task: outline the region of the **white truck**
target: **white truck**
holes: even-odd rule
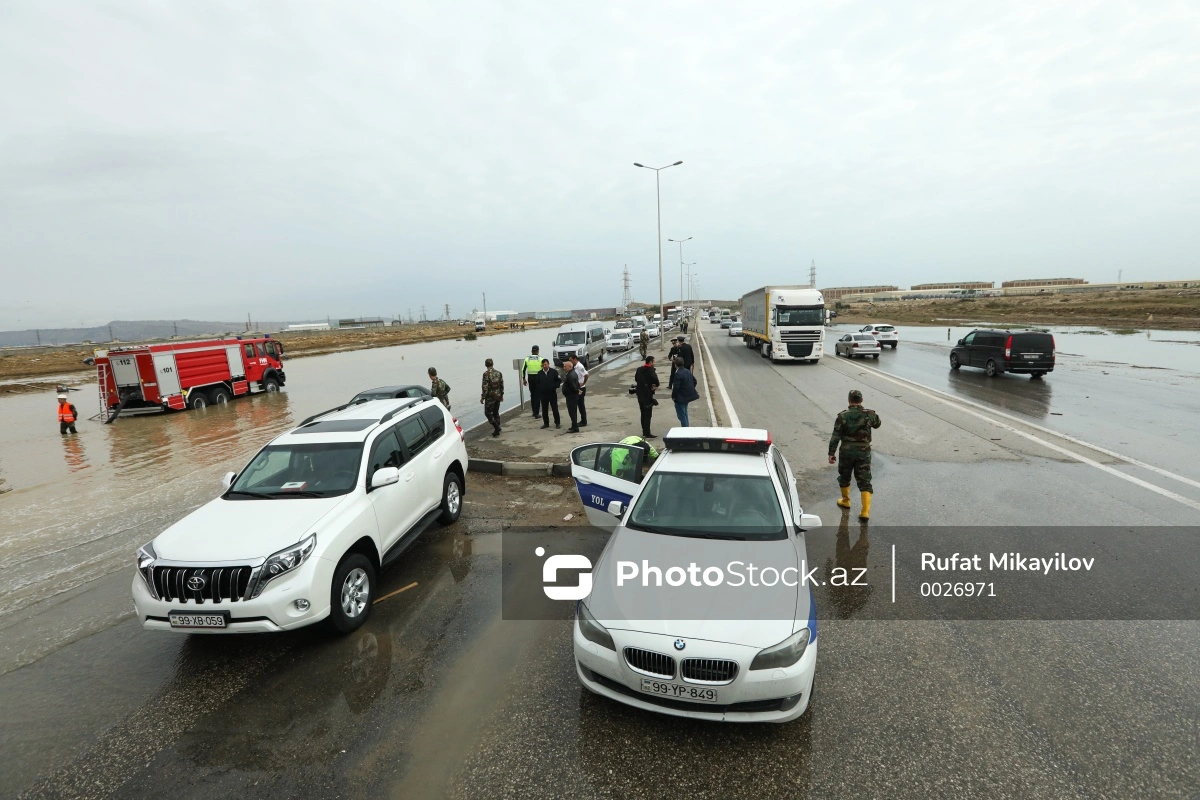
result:
[[[819,290],[806,286],[766,286],[748,293],[742,297],[742,337],[747,347],[758,350],[763,357],[775,361],[816,361],[823,355],[824,329],[826,318],[824,298]]]

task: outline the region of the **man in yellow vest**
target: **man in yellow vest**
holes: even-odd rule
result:
[[[614,476],[640,483],[641,476],[632,474],[634,461],[628,448],[613,448],[611,452],[611,473]],[[619,444],[631,447],[640,447],[646,455],[643,461],[643,467],[649,461],[657,458],[659,453],[647,440],[639,436],[628,436],[620,441]]]
[[[531,355],[527,356],[522,366],[521,374],[522,382],[529,389],[532,411],[532,415],[535,419],[541,417],[541,393],[539,389],[540,374],[542,369],[542,359],[539,354],[539,346],[533,345]]]
[[[60,426],[60,434],[64,435],[69,432],[72,433],[77,433],[75,423],[77,419],[78,413],[74,405],[68,402],[68,398],[66,394],[60,394],[57,396],[58,402],[58,419]]]

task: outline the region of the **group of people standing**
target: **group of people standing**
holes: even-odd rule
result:
[[[697,383],[693,373],[695,358],[693,349],[682,335],[672,339],[672,346],[667,355],[670,366],[668,385],[680,425],[685,428],[690,425],[688,405],[698,399]],[[658,438],[650,431],[654,407],[659,404],[655,396],[661,384],[656,369],[655,356],[644,354],[644,364],[635,371],[634,389],[639,405],[642,436],[647,439]]]
[[[590,373],[576,355],[572,354],[564,364],[562,374],[552,367],[550,360],[540,357],[539,348],[536,344],[522,366],[521,375],[523,384],[529,388],[533,418],[541,417],[543,421],[542,428],[549,428],[552,413],[556,429],[561,427],[558,399],[560,388],[564,399],[571,424],[567,432],[572,433],[580,432],[580,428],[587,426],[586,387]]]

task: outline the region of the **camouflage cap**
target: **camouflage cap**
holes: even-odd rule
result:
[[[863,396],[860,390],[855,389],[849,391],[849,403],[861,403],[863,400]]]

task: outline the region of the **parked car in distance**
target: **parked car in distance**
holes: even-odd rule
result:
[[[630,333],[631,329],[621,329],[613,332],[608,341],[608,350],[614,352],[629,350],[634,346],[634,341]]]
[[[400,386],[387,386],[370,389],[359,393],[352,398],[347,405],[351,406],[375,400],[403,398],[413,398],[430,396],[430,390],[428,386],[414,385],[404,385]]]
[[[442,405],[427,397],[372,401],[315,415],[263,447],[240,472],[224,475],[225,492],[161,532],[137,551],[132,590],[136,616],[145,629],[198,633],[258,633],[288,630],[324,621],[334,631],[345,634],[359,627],[370,614],[380,570],[396,560],[436,518],[447,524],[457,521],[462,508],[468,459],[461,425]]]
[[[1047,332],[976,329],[960,340],[950,353],[950,367],[955,370],[963,366],[983,368],[988,376],[997,376],[1006,372],[1028,374],[1033,378],[1040,378],[1054,369],[1056,359],[1055,342],[1053,335]]]
[[[897,349],[899,334],[895,326],[888,324],[869,324],[860,329],[860,332],[872,335],[881,346],[889,346],[893,349]]]
[[[871,356],[877,359],[881,352],[881,347],[872,335],[860,333],[845,334],[835,344],[835,355],[844,356],[851,358]]]
[[[552,348],[553,364],[557,367],[562,367],[571,355],[576,355],[587,369],[595,363],[603,362],[606,349],[606,341],[603,323],[591,322],[565,324],[559,328]]]

